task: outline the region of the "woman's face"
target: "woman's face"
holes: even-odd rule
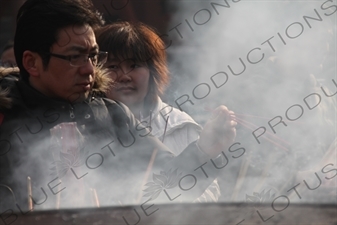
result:
[[[108,93],[107,92],[107,97],[114,100],[120,101],[130,107],[136,106],[140,104],[143,104],[145,97],[148,93],[150,73],[149,69],[145,63],[138,63],[131,59],[126,59],[121,61],[116,58],[111,58],[104,66],[109,69],[110,73],[109,72],[110,77],[114,80],[114,85],[112,85]]]

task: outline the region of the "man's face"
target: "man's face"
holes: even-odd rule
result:
[[[71,65],[69,61],[54,56],[50,56],[50,61],[46,68],[42,66],[39,67],[39,74],[38,78],[30,76],[30,84],[38,90],[48,97],[66,100],[70,102],[79,102],[85,100],[88,96],[89,92],[92,87],[94,80],[94,67],[91,60],[81,66],[76,67]],[[56,42],[51,46],[50,51],[51,54],[56,54],[66,56],[75,56],[79,54],[94,54],[98,52],[98,47],[93,30],[90,26],[69,26],[59,30]]]

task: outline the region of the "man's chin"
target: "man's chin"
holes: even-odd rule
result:
[[[80,92],[74,93],[67,98],[67,100],[71,103],[77,103],[85,101],[88,97],[89,95],[89,91],[85,91],[87,92]]]

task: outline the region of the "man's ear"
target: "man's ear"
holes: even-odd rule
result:
[[[23,52],[23,56],[22,63],[23,61],[23,66],[30,75],[30,76],[37,77],[40,75],[40,71],[42,68],[42,61],[41,57],[37,53],[27,50]]]

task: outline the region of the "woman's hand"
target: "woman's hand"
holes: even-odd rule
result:
[[[233,111],[229,111],[227,107],[222,105],[213,110],[213,114],[211,119],[207,121],[200,135],[200,137],[197,143],[199,147],[204,153],[208,154],[212,158],[217,156],[223,151],[227,150],[233,143],[235,139],[236,135],[236,127],[237,123],[235,120],[235,115]]]

